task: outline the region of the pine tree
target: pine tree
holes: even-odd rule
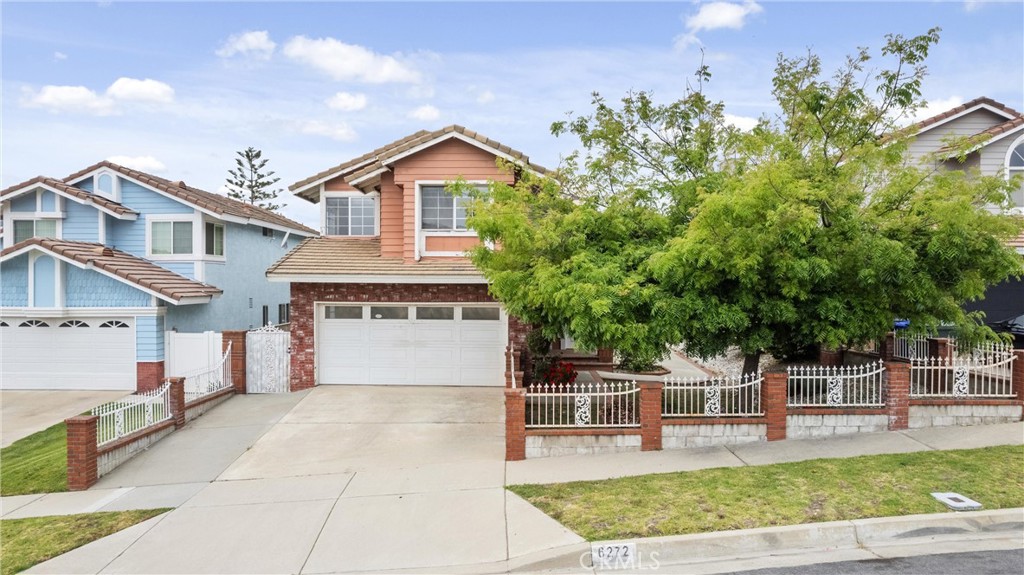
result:
[[[275,176],[275,171],[263,172],[268,163],[267,159],[262,158],[262,151],[253,147],[249,147],[243,151],[237,152],[236,169],[229,169],[229,177],[226,181],[228,189],[228,197],[272,211],[276,211],[285,206],[273,203],[282,189],[272,187],[281,179]]]

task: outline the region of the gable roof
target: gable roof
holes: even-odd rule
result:
[[[414,265],[406,264],[402,257],[381,257],[381,239],[329,237],[307,238],[268,269],[266,275],[273,281],[422,283],[485,283],[485,279],[470,261],[461,258],[423,259]]]
[[[940,113],[915,123],[907,128],[911,133],[918,134],[976,109],[983,108],[1002,116],[1009,120],[1021,116],[1021,113],[997,101],[987,97],[979,97]]]
[[[90,193],[77,187],[71,186],[60,180],[43,176],[38,176],[24,182],[11,186],[0,191],[0,198],[15,197],[29,191],[39,185],[50,188],[59,194],[79,200],[83,203],[92,204],[101,210],[117,217],[127,217],[138,216],[137,212],[119,203],[99,195]]]
[[[235,218],[243,220],[237,223],[258,223],[292,232],[301,235],[308,236],[318,234],[315,230],[266,209],[187,185],[182,181],[175,182],[143,172],[115,164],[105,160],[74,173],[64,178],[64,182],[72,183],[101,168],[107,168],[140,183],[157,189],[193,206],[228,220]]]
[[[150,261],[98,243],[61,240],[35,237],[25,240],[7,248],[0,252],[0,260],[5,260],[32,249],[40,249],[82,268],[93,269],[162,299],[175,304],[204,303],[223,293],[221,289],[177,274]]]
[[[498,156],[524,164],[529,169],[542,174],[550,172],[547,168],[530,162],[529,157],[521,152],[460,125],[451,125],[431,132],[422,130],[386,145],[368,153],[323,171],[289,186],[289,190],[293,191],[298,196],[311,201],[316,201],[317,193],[315,187],[326,180],[342,177],[350,184],[354,185],[385,171],[391,163],[442,141],[452,138],[457,138],[482,148]]]

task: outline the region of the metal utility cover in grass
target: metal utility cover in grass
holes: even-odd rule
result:
[[[947,493],[931,493],[932,496],[954,511],[971,511],[982,509],[982,504],[957,493],[949,492]]]

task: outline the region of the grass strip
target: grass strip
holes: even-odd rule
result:
[[[661,536],[876,517],[943,512],[949,510],[930,496],[931,492],[957,492],[982,503],[986,509],[1024,507],[1024,446],[1003,446],[978,449],[867,456],[661,474],[605,480],[544,485],[516,485],[508,488],[589,541]]]
[[[152,509],[112,512],[102,512],[62,516],[53,516],[6,520],[0,521],[0,538],[4,542],[0,552],[0,575],[12,575],[47,560],[165,512],[170,509]]]
[[[66,425],[62,422],[44,430],[23,438],[0,450],[0,495],[4,496],[67,491]]]

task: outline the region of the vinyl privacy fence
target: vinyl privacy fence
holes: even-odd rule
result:
[[[170,385],[165,383],[158,389],[148,392],[134,394],[115,402],[110,402],[93,408],[91,414],[98,417],[97,426],[97,445],[102,446],[172,418],[170,399]]]
[[[531,386],[526,389],[526,428],[584,428],[639,427],[639,386],[634,382],[577,383],[560,385],[548,384]]]
[[[681,378],[664,378],[662,416],[669,417],[747,417],[763,415],[761,404],[761,390],[764,379],[761,373],[711,379]]]

